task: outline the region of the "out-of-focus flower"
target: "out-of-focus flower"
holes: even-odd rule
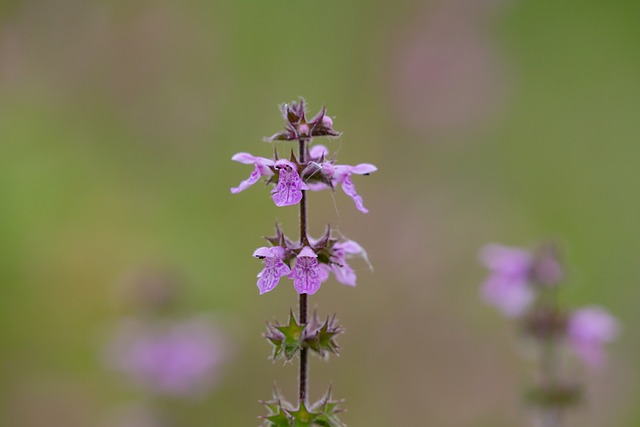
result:
[[[507,316],[512,317],[522,315],[534,300],[535,294],[531,286],[531,272],[533,257],[529,252],[519,248],[515,248],[494,244],[490,244],[483,248],[480,255],[481,261],[490,271],[490,275],[484,283],[481,292],[486,302],[497,307]]]
[[[248,178],[240,183],[238,187],[231,188],[231,193],[236,194],[246,189],[254,184],[263,176],[270,176],[274,174],[271,168],[273,167],[275,162],[273,160],[261,157],[254,156],[248,153],[241,152],[236,154],[232,157],[232,160],[245,164],[254,164],[254,169]]]
[[[559,284],[564,278],[564,267],[559,256],[557,247],[551,243],[545,243],[539,247],[535,254],[532,269],[532,277],[535,282],[542,285],[551,286]]]
[[[268,292],[275,288],[278,284],[281,277],[286,276],[292,271],[290,269],[283,261],[285,249],[279,246],[275,246],[273,247],[262,247],[257,249],[254,252],[253,256],[260,259],[264,259],[265,265],[264,269],[258,274],[258,278],[257,285],[261,294]]]
[[[568,341],[571,347],[580,358],[589,365],[594,367],[601,366],[606,360],[606,355],[604,351],[604,345],[609,342],[615,340],[619,333],[620,328],[618,320],[604,309],[598,306],[590,306],[576,310],[570,315],[567,327],[567,335]]]
[[[307,186],[300,177],[296,165],[288,160],[281,159],[275,162],[274,167],[279,173],[278,183],[272,191],[272,198],[275,204],[279,207],[293,205],[299,203],[302,198],[302,190],[308,190]]]
[[[299,294],[314,294],[320,287],[323,280],[328,276],[322,272],[318,264],[317,255],[310,247],[306,246],[300,251],[297,257],[295,265],[289,277],[294,281],[294,287]]]
[[[183,397],[200,395],[211,389],[215,384],[220,374],[220,366],[226,358],[228,351],[226,341],[215,325],[206,317],[199,317],[175,322],[163,321],[145,321],[132,319],[125,321],[116,334],[107,352],[107,363],[114,369],[124,374],[137,385],[151,393]]]

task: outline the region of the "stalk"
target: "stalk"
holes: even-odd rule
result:
[[[308,377],[308,348],[304,347],[300,353],[299,378],[299,406],[307,403],[306,399],[308,387],[307,381]],[[307,232],[306,192],[302,190],[302,198],[299,206],[300,236],[300,244],[303,246],[308,243]],[[307,324],[307,294],[299,294],[299,321],[301,325]],[[299,139],[299,162],[305,163],[306,139]]]

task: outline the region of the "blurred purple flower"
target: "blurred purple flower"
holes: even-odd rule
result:
[[[232,160],[245,164],[254,164],[254,170],[247,179],[241,182],[238,187],[231,188],[231,193],[236,194],[246,189],[254,184],[263,176],[270,176],[274,174],[271,169],[274,165],[274,161],[270,159],[254,156],[248,153],[241,152],[236,154],[232,158]]]
[[[290,269],[283,261],[285,249],[279,246],[274,247],[260,247],[254,252],[253,256],[257,258],[264,259],[265,265],[264,269],[258,274],[258,278],[257,285],[261,294],[268,292],[275,288],[278,284],[281,277],[286,276],[292,271]]]
[[[298,173],[296,165],[287,160],[282,159],[275,162],[274,168],[279,171],[279,176],[278,183],[272,191],[272,198],[276,206],[282,207],[296,204],[300,202],[302,198],[302,190],[306,190],[308,189],[307,185],[303,182]]]
[[[490,244],[483,248],[480,255],[481,262],[491,271],[490,275],[484,283],[481,292],[486,302],[497,307],[508,317],[515,317],[521,315],[530,305],[534,299],[534,292],[531,286],[531,271],[533,259],[532,255],[523,249],[513,248],[495,244]]]
[[[318,263],[317,256],[313,250],[306,245],[300,252],[297,257],[295,265],[289,277],[294,281],[294,287],[299,294],[314,294],[320,287],[323,280],[326,280],[327,274],[321,270]]]
[[[128,376],[134,383],[152,393],[166,395],[184,397],[199,395],[209,390],[218,381],[220,364],[225,360],[228,349],[222,335],[212,322],[202,316],[188,320],[176,322],[145,322],[138,320],[129,320],[124,322],[108,349],[108,364],[114,369]]]
[[[603,348],[604,344],[613,341],[618,336],[620,327],[616,318],[599,306],[589,306],[584,308],[576,310],[570,315],[567,328],[567,334],[570,346],[580,358],[589,365],[595,367],[603,365],[607,359]]]

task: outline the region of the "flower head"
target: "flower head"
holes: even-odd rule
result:
[[[231,188],[231,193],[236,194],[246,189],[254,184],[263,176],[270,176],[274,174],[271,168],[274,166],[274,161],[270,159],[254,156],[248,153],[241,152],[236,154],[232,158],[232,160],[245,164],[254,164],[254,169],[248,178],[240,183],[238,187]]]
[[[297,257],[295,265],[289,276],[294,282],[294,287],[299,294],[313,294],[318,291],[323,281],[327,279],[327,274],[320,269],[318,262],[318,255],[308,246],[304,246]]]
[[[521,315],[530,305],[534,298],[534,291],[531,286],[531,277],[532,255],[525,250],[492,244],[484,247],[480,254],[481,262],[491,271],[490,275],[482,287],[482,296],[488,303],[497,307],[507,316],[512,317]]]
[[[613,341],[619,333],[620,326],[616,318],[602,308],[597,306],[591,306],[576,310],[570,315],[567,328],[567,335],[570,346],[581,359],[590,366],[601,366],[606,360],[606,358],[603,347],[605,343]]]
[[[303,182],[298,173],[296,165],[287,160],[282,159],[275,162],[274,167],[279,173],[278,183],[272,191],[272,198],[275,204],[279,207],[293,205],[299,203],[302,198],[302,190],[307,190],[308,186]]]
[[[285,249],[279,246],[272,247],[262,247],[257,249],[254,252],[253,256],[260,259],[263,259],[265,264],[264,268],[257,276],[258,278],[257,285],[261,295],[274,289],[278,284],[281,277],[286,276],[292,271],[290,269],[283,261],[285,254]]]

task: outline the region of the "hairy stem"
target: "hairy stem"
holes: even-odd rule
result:
[[[306,404],[306,399],[308,387],[307,381],[308,373],[308,350],[306,347],[301,349],[300,355],[299,378],[299,405]],[[299,216],[300,226],[300,243],[303,247],[308,244],[307,229],[306,193],[306,192],[302,190],[302,198],[300,202],[300,212]],[[307,294],[299,294],[299,320],[300,324],[307,324]],[[299,163],[306,163],[306,139],[299,139]]]

